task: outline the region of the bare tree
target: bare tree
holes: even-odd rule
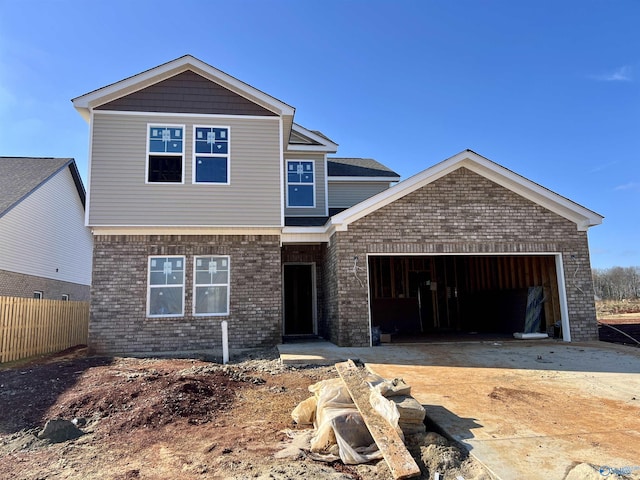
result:
[[[602,299],[607,300],[619,300],[636,299],[640,298],[640,267],[620,267],[616,266],[608,269],[593,269],[593,275],[594,289],[597,296]]]

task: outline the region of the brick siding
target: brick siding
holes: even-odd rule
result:
[[[89,301],[90,293],[90,286],[52,279],[2,270],[0,270],[0,296],[10,296],[17,297],[32,298],[34,291],[42,291],[44,299],[61,300],[63,294],[69,295],[69,300],[74,301]]]
[[[327,248],[325,284],[325,312],[332,342],[345,346],[369,346],[369,329],[367,270],[367,253],[420,254],[501,254],[535,252],[562,252],[571,335],[573,341],[597,340],[597,329],[587,236],[586,232],[578,231],[574,223],[465,168],[461,168],[352,223],[347,231],[334,233]],[[353,272],[355,256],[358,260],[358,281]]]
[[[89,329],[89,347],[93,353],[129,353],[184,352],[221,349],[221,321],[227,320],[229,328],[229,346],[232,350],[278,344],[282,336],[281,313],[281,251],[278,236],[208,236],[178,235],[126,236],[99,235],[94,237],[94,254],[91,317]],[[148,258],[152,255],[186,255],[184,317],[146,318]],[[193,288],[193,263],[195,255],[230,255],[230,312],[228,316],[196,317],[192,316]]]
[[[367,274],[367,253],[410,254],[504,254],[561,252],[572,341],[597,340],[597,328],[586,231],[577,231],[575,224],[467,169],[460,169],[352,223],[347,231],[335,232],[328,245],[280,246],[279,236],[95,236],[91,317],[89,333],[90,349],[97,353],[128,353],[185,352],[221,348],[221,320],[228,320],[230,348],[237,349],[277,344],[282,336],[282,264],[290,262],[315,263],[318,300],[318,334],[341,346],[366,346],[370,340]],[[147,268],[149,255],[186,255],[184,317],[146,318]],[[231,256],[230,315],[223,317],[195,317],[191,315],[193,296],[193,259],[194,255],[227,255]]]

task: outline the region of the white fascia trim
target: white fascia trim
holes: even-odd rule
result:
[[[418,189],[437,180],[462,167],[469,169],[569,220],[576,223],[578,231],[586,231],[588,227],[600,224],[604,217],[575,203],[471,151],[464,151],[419,173],[360,203],[355,206],[332,217],[330,222],[339,230],[345,230],[349,224],[390,203],[409,194]]]
[[[127,111],[105,110],[90,110],[95,115],[109,115],[132,116],[172,117],[202,118],[213,119],[227,119],[232,118],[258,120],[270,120],[277,121],[281,118],[277,116],[236,115],[220,114],[206,114],[184,113],[162,112]]]
[[[482,162],[470,159],[463,161],[461,165],[467,168],[540,205],[575,223],[579,231],[586,231],[589,227],[601,224],[604,217],[548,189],[480,156]]]
[[[184,56],[94,91],[72,99],[73,105],[88,120],[88,110],[100,105],[137,91],[188,70],[192,70],[210,80],[221,85],[253,102],[258,104],[279,115],[294,115],[295,109],[283,102],[207,64],[190,55]],[[117,94],[122,91],[127,92],[122,95]]]
[[[311,131],[294,122],[292,125],[292,130],[316,142],[321,144],[321,146],[304,145],[296,144],[288,144],[288,150],[301,150],[309,148],[314,148],[316,149],[321,148],[329,153],[337,153],[338,145],[330,140]],[[316,151],[315,149],[310,151]]]
[[[338,148],[331,148],[327,146],[323,145],[310,145],[292,144],[288,144],[287,149],[288,152],[315,152],[336,153]]]
[[[257,226],[253,227],[235,227],[231,226],[225,227],[208,227],[186,226],[182,227],[174,226],[103,226],[90,226],[93,235],[280,235],[283,227],[261,227]]]
[[[331,153],[335,153],[338,151],[335,149],[329,148],[325,146],[321,145],[311,145],[291,144],[287,144],[287,152],[318,152]]]
[[[343,176],[331,176],[327,178],[329,182],[373,182],[386,183],[399,182],[401,178],[395,177],[367,177],[363,176],[359,177]]]

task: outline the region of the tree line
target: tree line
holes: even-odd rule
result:
[[[630,300],[640,298],[640,267],[614,267],[606,269],[592,269],[594,288],[596,296],[603,300]]]

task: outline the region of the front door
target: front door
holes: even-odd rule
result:
[[[314,334],[314,314],[315,310],[314,305],[314,264],[285,264],[283,276],[284,278],[284,335],[310,335]]]

